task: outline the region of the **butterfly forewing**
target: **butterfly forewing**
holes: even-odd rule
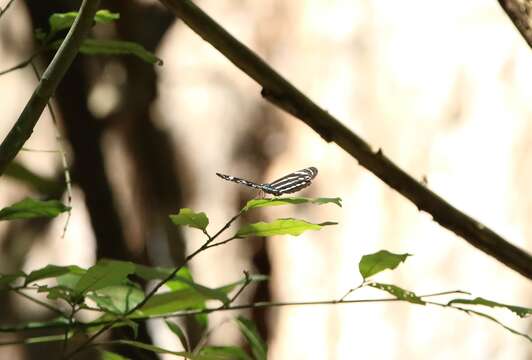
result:
[[[241,184],[258,189],[262,190],[262,185],[247,180],[232,176],[231,176],[218,173],[215,174],[225,180],[230,181]]]
[[[232,176],[216,173],[220,177],[223,179],[241,184],[255,188],[276,196],[296,192],[310,185],[313,178],[317,175],[318,171],[315,167],[310,167],[292,173],[285,176],[270,183],[263,184],[259,184],[243,179]]]

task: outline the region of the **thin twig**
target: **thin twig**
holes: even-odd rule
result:
[[[58,153],[61,151],[57,150],[53,150],[37,149],[30,148],[24,147],[23,147],[22,146],[21,151],[29,152],[46,153]]]
[[[207,250],[209,248],[215,247],[226,244],[231,241],[237,238],[233,236],[233,237],[227,239],[223,241],[211,244],[207,246]]]
[[[33,302],[50,310],[60,316],[65,318],[67,317],[62,311],[47,303],[33,297],[25,293],[19,289],[14,289],[14,288],[10,290],[14,291],[17,294]]]
[[[339,301],[342,301],[348,296],[355,291],[361,288],[366,285],[366,281],[364,279],[361,284],[358,285],[358,286],[347,291],[345,295],[340,298]]]
[[[28,59],[22,62],[7,69],[3,70],[0,71],[0,76],[4,75],[8,73],[25,67],[30,64],[36,55],[37,54],[34,54]]]
[[[68,337],[69,332],[72,327],[74,315],[76,313],[76,309],[74,305],[70,304],[71,306],[71,310],[70,315],[68,318],[68,327],[65,327],[64,334],[62,349],[62,356],[64,356],[66,352],[68,343],[68,341],[69,335]]]
[[[227,304],[223,304],[222,306],[225,307],[229,306],[235,302],[236,300],[245,289],[251,282],[251,279],[248,271],[244,271],[245,279],[244,284],[241,286],[237,292],[231,299]]]
[[[188,0],[160,0],[195,32],[214,47],[236,66],[262,86],[262,97],[301,120],[328,142],[335,142],[362,165],[391,187],[415,204],[419,210],[429,213],[435,221],[464,239],[472,245],[528,278],[532,280],[532,255],[510,243],[489,228],[451,205],[420,182],[408,174],[384,155],[381,149],[375,150],[363,139],[322,108],[312,101],[271,67],[251,50],[236,39],[192,2]]]
[[[51,116],[54,129],[55,133],[55,136],[62,164],[66,187],[67,199],[67,215],[61,236],[63,240],[65,236],[71,216],[72,202],[72,192],[71,177],[65,149],[63,137],[61,135],[59,128],[57,119],[54,111],[50,101],[48,101],[47,106]],[[41,77],[33,61],[30,63],[37,80],[40,80]]]
[[[1,18],[3,14],[4,16],[4,14],[14,2],[14,0],[10,0],[2,10],[0,7],[0,16]]]

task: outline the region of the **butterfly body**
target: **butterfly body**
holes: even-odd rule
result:
[[[232,176],[217,173],[215,174],[225,180],[245,185],[275,196],[279,196],[283,194],[294,193],[310,185],[313,178],[317,175],[318,171],[315,167],[310,167],[294,172],[278,179],[270,183],[257,183],[247,180]]]

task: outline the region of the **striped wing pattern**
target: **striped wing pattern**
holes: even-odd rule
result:
[[[284,194],[293,193],[298,191],[310,185],[313,178],[317,175],[318,171],[316,167],[310,167],[297,171],[296,171],[270,183],[260,184],[236,177],[217,173],[218,176],[225,180],[231,181],[261,190],[267,193],[277,196]]]

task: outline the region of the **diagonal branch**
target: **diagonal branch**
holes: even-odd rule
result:
[[[528,278],[532,280],[532,256],[525,251],[515,246],[484,225],[455,208],[400,168],[383,154],[382,150],[374,151],[369,144],[308,98],[247,47],[233,37],[211,18],[189,0],[160,0],[194,31],[213,46],[245,73],[263,87],[262,96],[274,104],[303,121],[320,135],[328,142],[334,142],[355,158],[363,166],[416,205],[420,211],[425,211],[430,214],[436,222],[460,236],[472,245]]]
[[[73,61],[87,33],[92,26],[93,18],[99,6],[100,0],[83,0],[79,14],[74,23],[50,64],[44,73],[37,87],[14,125],[0,146],[0,176],[3,174],[8,164],[13,160],[24,144],[29,139],[38,120],[50,98],[54,93],[58,85]]]
[[[532,0],[498,0],[500,5],[509,17],[528,44],[532,49]]]

